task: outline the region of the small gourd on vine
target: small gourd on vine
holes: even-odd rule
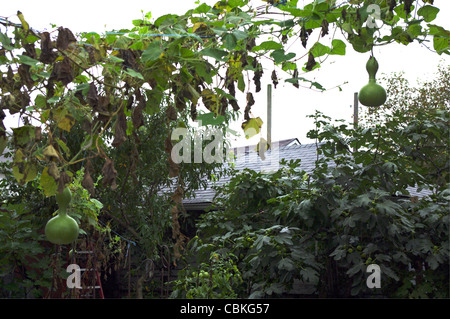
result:
[[[71,201],[72,197],[71,190],[67,187],[61,192],[58,192],[55,196],[59,208],[56,215],[48,221],[45,227],[45,234],[48,240],[53,243],[60,245],[69,244],[73,242],[78,238],[79,232],[79,227],[77,222],[71,217],[67,214],[67,210]]]
[[[385,89],[380,85],[376,81],[376,75],[379,66],[377,61],[375,57],[371,56],[366,64],[366,69],[369,74],[369,83],[364,86],[360,91],[358,96],[360,103],[366,106],[373,107],[378,107],[382,105],[387,99],[387,95]]]

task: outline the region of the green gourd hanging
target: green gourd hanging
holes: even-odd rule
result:
[[[45,234],[48,240],[53,243],[60,245],[69,244],[73,242],[78,238],[79,232],[79,227],[76,221],[66,213],[72,198],[72,195],[70,189],[66,187],[62,192],[56,194],[56,200],[59,207],[57,212],[58,214],[47,222],[45,229]]]
[[[387,99],[387,95],[385,89],[376,82],[376,75],[379,66],[377,61],[375,57],[371,56],[366,64],[366,69],[369,74],[369,83],[362,88],[359,93],[359,99],[360,103],[366,106],[373,107],[378,107],[382,105]]]

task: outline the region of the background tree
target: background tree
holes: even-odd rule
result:
[[[383,123],[386,119],[386,116],[391,116],[394,114],[401,114],[404,122],[398,124],[403,126],[409,123],[414,119],[418,117],[425,119],[417,133],[418,134],[432,135],[438,124],[443,129],[447,123],[436,119],[438,122],[432,125],[429,124],[428,117],[435,118],[433,115],[438,110],[448,112],[450,108],[450,66],[440,65],[435,75],[435,78],[428,81],[420,81],[413,87],[408,80],[404,78],[403,74],[395,74],[382,78],[389,93],[386,103],[379,108],[364,108],[362,111],[362,118],[361,125],[368,127]],[[407,151],[423,169],[422,174],[435,183],[435,185],[441,187],[449,182],[449,151],[445,135],[440,139],[430,138],[429,141],[419,139],[419,135],[413,136],[412,144]],[[428,149],[433,151],[427,152]]]
[[[433,40],[433,49],[439,54],[449,54],[449,31],[432,23],[440,9],[425,1],[385,1],[380,4],[382,29],[366,25],[370,16],[369,7],[374,1],[343,2],[315,0],[299,9],[297,0],[271,2],[255,7],[247,0],[219,1],[213,6],[202,3],[182,15],[169,14],[152,20],[150,12],[133,21],[131,29],[112,30],[103,35],[91,32],[74,35],[70,30],[61,26],[51,32],[34,30],[20,11],[16,14],[20,24],[2,18],[0,36],[1,95],[0,108],[0,150],[2,154],[8,142],[12,157],[11,173],[19,185],[31,185],[42,192],[47,199],[82,177],[80,183],[103,204],[103,211],[119,230],[140,242],[145,265],[154,261],[158,247],[167,246],[174,257],[178,258],[187,238],[183,233],[180,218],[183,214],[180,205],[183,196],[200,185],[215,169],[215,165],[182,165],[174,163],[171,157],[173,142],[170,133],[177,126],[194,127],[192,121],[214,118],[209,124],[224,130],[241,111],[244,115],[243,129],[254,128],[256,132],[263,124],[250,113],[254,102],[253,94],[261,91],[262,60],[273,61],[274,71],[271,78],[275,83],[283,79],[298,87],[298,83],[304,81],[318,87],[323,86],[306,78],[308,72],[321,66],[319,59],[328,55],[345,55],[347,43],[334,37],[331,43],[321,43],[321,39],[333,30],[340,30],[349,44],[358,52],[369,52],[375,46],[397,42],[407,45],[414,41]],[[11,132],[5,129],[4,120],[8,114],[18,114],[22,123]],[[300,38],[305,53],[298,56],[287,48]],[[172,195],[158,198],[157,192],[170,185]],[[245,108],[237,99],[239,92],[245,95]],[[33,211],[32,214],[51,215],[47,210]],[[315,42],[311,43],[313,31],[319,34]]]
[[[333,123],[330,118],[318,113],[313,115],[317,128],[309,133],[309,137],[318,139],[319,156],[314,169],[310,172],[303,171],[299,162],[284,163],[285,167],[273,173],[264,173],[247,170],[236,174],[229,184],[220,189],[216,201],[218,209],[203,215],[198,224],[198,236],[190,242],[191,257],[187,258],[186,270],[180,273],[173,297],[187,297],[186,292],[208,287],[219,293],[231,288],[220,285],[213,275],[205,282],[196,280],[205,267],[197,265],[211,264],[211,256],[218,255],[220,260],[233,260],[244,283],[232,281],[233,294],[243,297],[287,296],[294,286],[295,280],[313,285],[313,293],[320,297],[365,297],[381,295],[389,297],[414,298],[437,298],[448,297],[449,287],[449,184],[437,185],[422,173],[427,170],[425,162],[415,160],[409,150],[417,145],[445,142],[448,149],[449,113],[441,109],[429,114],[419,112],[415,118],[409,119],[399,111],[387,116],[385,122],[374,127],[353,129],[341,121]],[[381,266],[382,280],[381,289],[374,291],[368,288],[366,268],[370,263]],[[431,189],[430,195],[417,199],[409,198],[409,189]],[[425,157],[434,158],[440,150],[421,148]]]

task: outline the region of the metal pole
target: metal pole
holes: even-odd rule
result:
[[[267,89],[267,138],[268,148],[271,148],[271,138],[272,131],[271,133],[272,127],[272,85],[270,84],[268,84]]]
[[[356,91],[354,94],[354,124],[354,128],[356,129],[358,125],[358,94]]]
[[[359,122],[358,115],[358,109],[359,105],[358,96],[358,92],[355,92],[354,95],[354,116],[353,114],[354,129],[356,130],[358,126],[358,120]],[[355,152],[357,151],[356,147],[354,147],[353,150],[353,152]]]

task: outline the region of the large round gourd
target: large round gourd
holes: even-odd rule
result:
[[[49,220],[46,225],[45,229],[45,233],[48,240],[53,243],[60,245],[69,244],[73,242],[78,238],[79,232],[79,227],[76,221],[66,213],[69,206],[72,196],[69,188],[65,188],[61,193],[57,193],[55,197],[59,207],[58,214]]]
[[[376,82],[376,75],[379,66],[377,61],[375,57],[371,56],[366,64],[366,69],[369,74],[369,83],[363,87],[360,91],[358,96],[360,103],[366,106],[373,107],[378,107],[382,105],[387,99],[387,95],[385,89]]]

